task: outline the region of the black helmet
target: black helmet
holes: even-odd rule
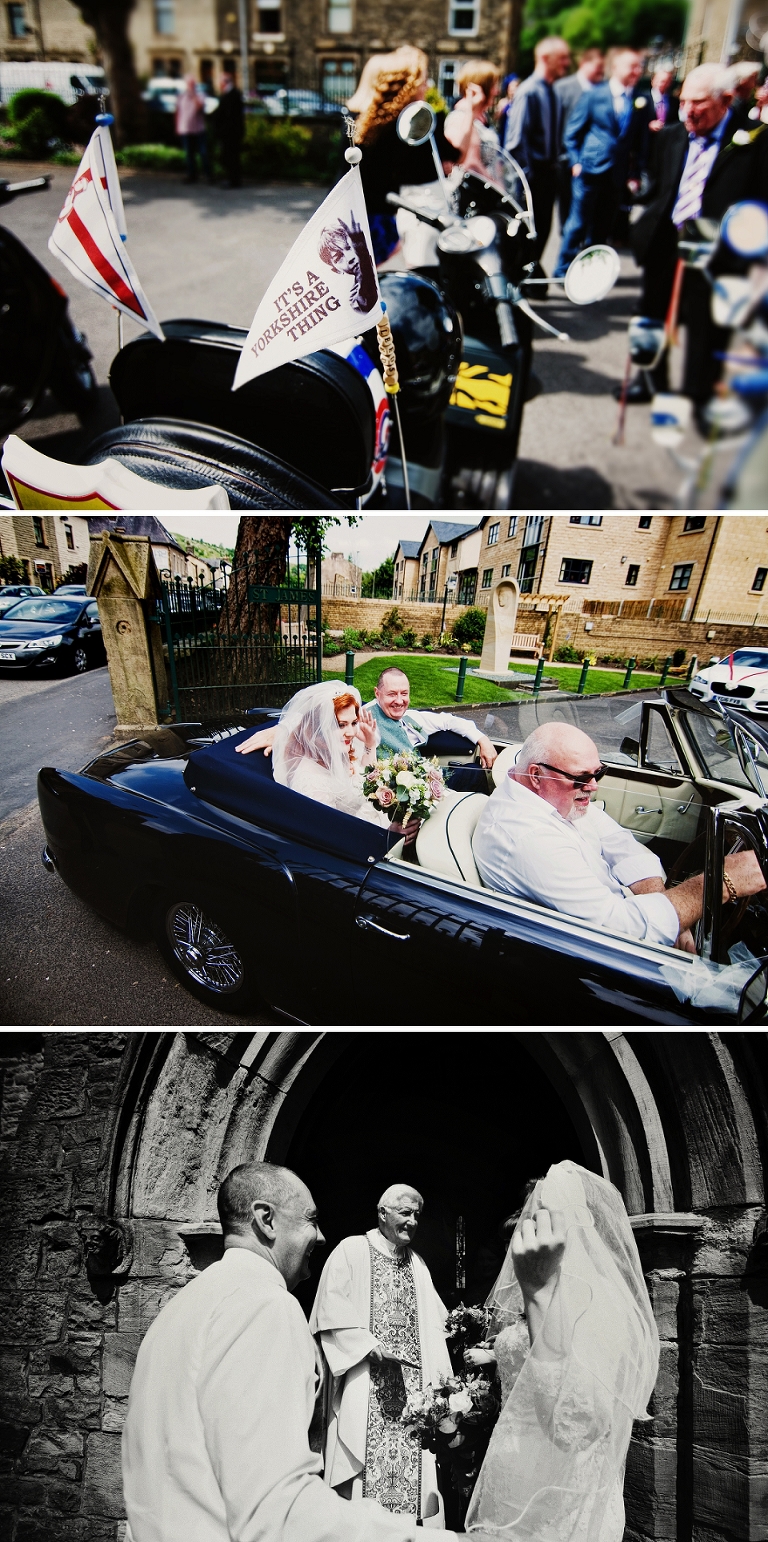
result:
[[[431,282],[412,273],[388,271],[379,275],[381,293],[386,306],[394,339],[400,386],[399,404],[404,417],[423,418],[445,411],[454,386],[462,353],[461,323],[457,311]]]

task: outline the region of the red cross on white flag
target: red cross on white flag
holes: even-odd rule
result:
[[[341,342],[375,326],[383,314],[359,168],[355,165],[336,185],[302,231],[260,303],[237,365],[233,388],[290,360]]]
[[[125,219],[111,141],[106,127],[98,126],[91,137],[48,245],[51,252],[61,260],[73,275],[123,313],[146,325],[162,341],[164,334],[144,292],[125,248]]]

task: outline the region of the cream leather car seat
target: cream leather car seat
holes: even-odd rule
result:
[[[480,889],[483,884],[476,866],[472,850],[472,837],[481,814],[489,801],[484,793],[455,792],[448,789],[441,801],[420,828],[416,842],[416,852],[419,864]]]

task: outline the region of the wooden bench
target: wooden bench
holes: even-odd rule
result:
[[[534,633],[514,633],[511,639],[510,657],[528,657],[538,660],[542,652],[542,642]]]

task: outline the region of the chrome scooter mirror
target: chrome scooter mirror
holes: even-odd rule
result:
[[[397,132],[402,141],[414,149],[429,143],[446,209],[450,213],[451,207],[447,184],[434,135],[436,116],[429,104],[423,101],[417,101],[404,106],[397,119]]]
[[[425,144],[434,133],[436,118],[434,111],[426,102],[417,101],[409,104],[401,110],[397,120],[397,132],[402,141],[415,148]]]
[[[742,201],[729,208],[723,217],[720,227],[720,238],[738,255],[747,259],[758,259],[768,255],[768,209],[764,204],[751,201]]]
[[[596,245],[581,251],[571,262],[564,279],[564,289],[569,300],[578,305],[592,304],[605,298],[615,285],[620,273],[620,261],[615,249],[606,245]]]

